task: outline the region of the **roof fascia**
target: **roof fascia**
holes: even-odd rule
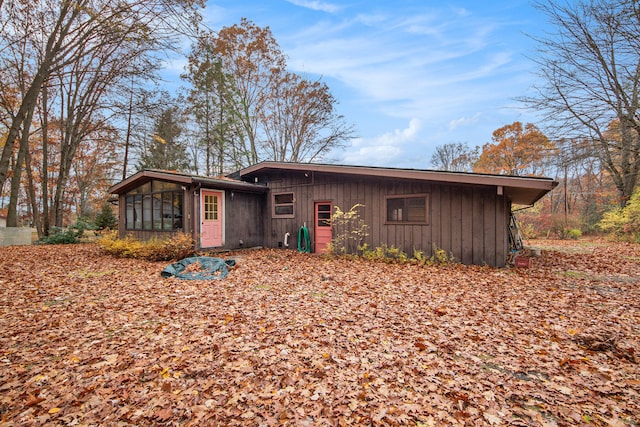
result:
[[[435,181],[456,184],[468,184],[532,188],[549,191],[556,187],[557,182],[550,178],[509,176],[454,172],[418,170],[414,169],[399,169],[376,167],[332,165],[270,162],[262,162],[239,171],[241,176],[251,175],[272,169],[284,171],[288,170],[303,171],[310,171],[382,177],[399,178],[429,181]]]
[[[187,175],[163,171],[151,170],[143,170],[129,177],[117,184],[116,184],[109,189],[109,194],[120,194],[140,184],[156,179],[175,182],[183,184],[190,184],[193,182],[193,178]]]

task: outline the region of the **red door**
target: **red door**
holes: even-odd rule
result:
[[[331,202],[315,202],[315,213],[314,229],[315,243],[314,252],[319,253],[324,253],[328,251],[327,245],[332,241],[332,228],[330,220],[332,211],[332,206]]]
[[[201,247],[215,247],[223,245],[222,202],[222,192],[218,191],[202,190],[202,210],[201,217],[202,221],[201,228]]]

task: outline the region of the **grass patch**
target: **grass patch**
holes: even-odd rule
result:
[[[95,271],[84,269],[79,270],[68,274],[72,277],[85,278],[95,278],[102,277],[114,274],[117,272],[115,269],[111,270],[101,271]]]
[[[565,271],[563,274],[568,277],[573,278],[579,279],[588,277],[587,276],[587,273],[583,272],[574,271],[568,270],[570,271]]]

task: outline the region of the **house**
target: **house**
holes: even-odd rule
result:
[[[235,248],[257,246],[292,248],[297,247],[298,229],[307,224],[313,252],[322,252],[335,233],[328,219],[337,207],[345,211],[357,204],[363,205],[357,211],[368,228],[368,235],[364,240],[371,248],[384,244],[397,247],[411,255],[414,250],[422,250],[430,257],[434,247],[446,250],[462,263],[504,266],[509,254],[509,229],[512,204],[532,205],[558,184],[553,179],[408,169],[301,163],[261,162],[223,178],[198,177],[170,172],[149,170],[140,172],[115,185],[110,191],[119,198],[119,235],[131,234],[140,239],[166,236],[179,231],[191,233],[200,248]]]
[[[200,177],[160,170],[143,170],[111,187],[110,193],[118,195],[118,230],[120,237],[130,235],[140,240],[148,240],[152,238],[165,239],[179,232],[191,234],[199,248],[234,248],[260,246],[264,244],[264,219],[263,214],[268,191],[268,187],[228,178],[214,178]]]

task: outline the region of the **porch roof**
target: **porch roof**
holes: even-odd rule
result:
[[[277,162],[265,161],[246,168],[239,171],[239,176],[243,179],[256,179],[261,175],[276,172],[287,171],[312,172],[397,179],[403,179],[462,185],[495,186],[498,192],[502,192],[512,203],[524,205],[532,205],[557,186],[558,182],[550,178],[542,177],[528,177],[516,176],[443,171],[381,167],[301,163]]]
[[[114,185],[109,189],[109,193],[114,194],[122,194],[131,190],[152,180],[161,180],[185,185],[191,187],[199,184],[205,188],[225,189],[258,193],[263,193],[268,191],[267,187],[263,185],[246,182],[226,177],[207,177],[197,176],[171,171],[150,169],[146,169],[137,173]]]

